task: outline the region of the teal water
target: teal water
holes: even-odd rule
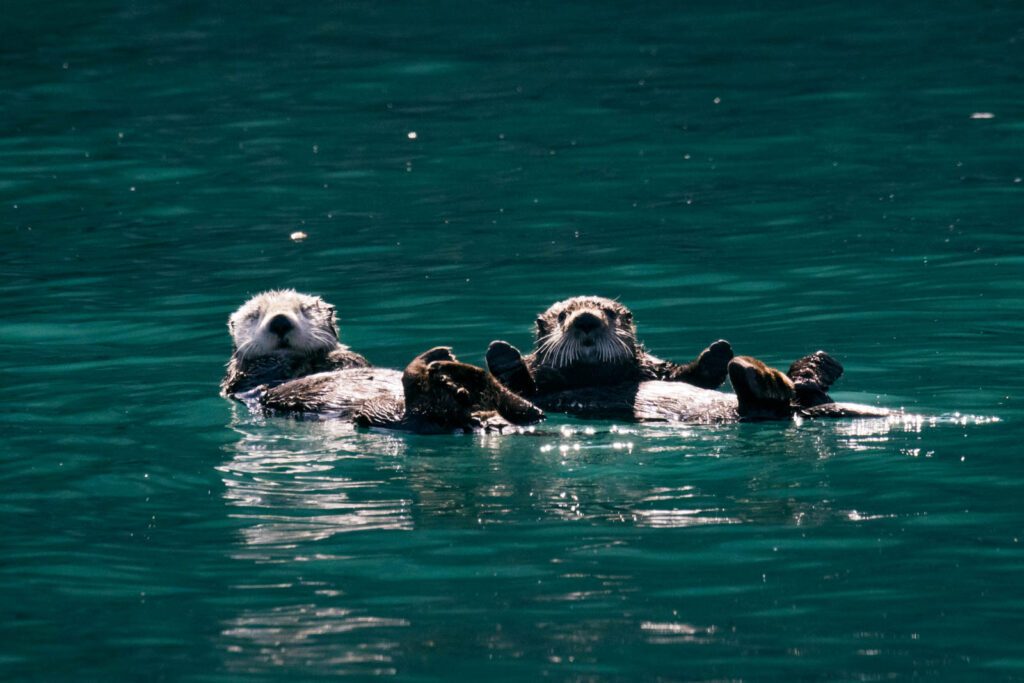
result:
[[[1019,3],[578,3],[360,3],[14,2],[0,19],[0,306],[3,450],[0,454],[0,680],[297,680],[380,674],[408,679],[729,680],[1024,679],[1022,453],[1024,102],[1021,98],[1024,9]],[[678,427],[550,419],[542,437],[432,437],[354,432],[346,424],[254,419],[216,394],[229,349],[226,316],[251,293],[283,285],[320,294],[339,306],[343,339],[380,365],[398,367],[427,346],[445,342],[475,363],[495,336],[526,347],[534,315],[556,299],[582,293],[619,297],[635,311],[643,340],[660,356],[686,360],[716,337],[778,366],[823,347],[846,364],[836,398],[897,407],[934,419]]]

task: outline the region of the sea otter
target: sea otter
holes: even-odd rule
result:
[[[266,291],[251,298],[229,317],[228,326],[233,342],[233,351],[220,387],[221,395],[229,397],[244,393],[262,385],[271,385],[315,373],[346,368],[368,367],[371,363],[339,342],[335,308],[320,298],[288,289]]]
[[[510,392],[481,368],[459,362],[448,347],[435,347],[414,358],[403,372],[376,368],[353,368],[315,374],[271,386],[262,386],[241,398],[255,411],[268,414],[323,418],[353,417],[357,426],[386,428],[423,433],[448,433],[456,431],[500,431],[512,425],[531,424],[544,418],[543,412],[528,401]]]
[[[519,352],[509,353],[492,349],[488,354],[488,366],[506,385],[521,394],[544,393],[587,387],[651,380],[679,381],[707,389],[717,388],[724,382],[733,352],[727,340],[717,340],[686,365],[662,360],[649,353],[638,339],[632,312],[620,302],[597,296],[580,296],[557,302],[537,317],[534,352],[524,358],[526,373],[519,365]]]
[[[793,416],[880,416],[889,413],[883,409],[833,402],[827,390],[842,373],[842,366],[822,350],[795,362],[787,375],[751,357],[733,357],[731,347],[722,340],[710,346],[692,363],[680,366],[651,357],[638,342],[630,310],[616,302],[596,297],[577,297],[554,304],[538,318],[534,352],[526,357],[505,341],[492,342],[486,355],[488,369],[503,385],[546,410],[573,414],[580,417],[701,423],[759,419],[787,419]],[[720,385],[725,373],[730,377],[736,395],[711,390],[707,387]]]

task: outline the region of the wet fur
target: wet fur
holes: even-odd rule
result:
[[[233,343],[232,354],[220,387],[222,396],[232,396],[249,391],[261,385],[272,385],[316,373],[346,368],[367,367],[371,364],[362,356],[340,343],[335,308],[318,297],[299,293],[294,290],[271,290],[252,297],[230,316],[228,324]],[[277,334],[271,328],[275,318],[284,318],[292,326],[285,334]]]
[[[435,347],[414,358],[402,374],[404,401],[386,397],[367,402],[355,416],[357,426],[396,429],[421,433],[450,433],[454,431],[501,431],[514,425],[533,424],[545,418],[543,412],[531,403],[509,391],[481,368],[459,362],[448,347]]]
[[[537,318],[534,352],[526,356],[505,342],[493,342],[487,352],[488,369],[510,389],[529,398],[545,410],[593,418],[700,423],[789,418],[795,415],[815,417],[881,416],[889,411],[851,404],[835,404],[826,391],[842,373],[842,365],[821,351],[794,362],[788,376],[751,357],[734,358],[728,342],[717,341],[692,363],[679,365],[650,356],[638,340],[631,311],[620,303],[599,297],[576,297],[555,303]],[[737,395],[711,390],[723,383],[724,371],[728,372]]]
[[[557,302],[536,318],[534,351],[525,359],[539,393],[647,380],[679,381],[710,389],[720,386],[724,380],[726,364],[733,354],[727,342],[719,341],[713,347],[722,354],[720,366],[714,373],[707,373],[698,359],[686,364],[678,364],[662,360],[650,354],[639,340],[632,312],[623,304],[607,298],[592,296],[580,296]],[[581,330],[580,324],[584,319],[594,326],[588,333]]]

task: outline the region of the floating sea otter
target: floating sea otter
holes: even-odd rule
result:
[[[273,290],[255,296],[240,307],[228,320],[234,347],[221,388],[221,394],[244,402],[256,413],[337,418],[355,417],[358,425],[431,433],[480,430],[499,431],[514,424],[529,424],[543,419],[543,412],[524,399],[508,391],[482,369],[458,361],[447,347],[436,347],[416,357],[404,371],[370,367],[368,360],[339,343],[334,307],[317,297],[288,290]]]
[[[488,358],[491,370],[521,393],[549,393],[568,389],[653,380],[679,381],[707,389],[717,388],[724,382],[733,352],[728,341],[718,340],[703,351],[694,361],[682,365],[662,360],[650,354],[638,340],[632,312],[617,301],[593,296],[572,298],[555,303],[536,319],[535,352],[522,359],[522,369],[518,350],[512,353],[493,346]]]
[[[599,297],[578,297],[555,303],[538,318],[534,353],[524,356],[506,341],[493,341],[487,352],[487,367],[502,384],[546,410],[596,418],[707,423],[749,419],[785,419],[797,414],[808,416],[882,416],[889,412],[868,406],[834,403],[826,391],[842,373],[842,366],[822,350],[792,364],[788,376],[751,357],[733,357],[731,347],[724,341],[715,342],[689,364],[680,366],[651,357],[638,341],[631,312],[619,303]],[[727,373],[733,385],[735,396],[707,388],[720,385]]]
[[[228,325],[233,341],[233,352],[220,387],[222,396],[231,396],[249,391],[261,385],[270,385],[319,372],[347,368],[369,367],[370,363],[362,356],[340,343],[334,307],[318,297],[299,293],[294,290],[272,290],[254,296],[230,316]]]

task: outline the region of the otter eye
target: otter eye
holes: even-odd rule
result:
[[[617,314],[618,315],[616,311],[612,309],[605,309],[605,312],[608,318],[613,321],[617,318]]]
[[[561,311],[558,316],[558,320],[560,323],[565,321],[567,315],[567,311]]]
[[[252,312],[247,316],[247,320],[253,321],[258,319],[260,317],[260,313],[258,310]]]

